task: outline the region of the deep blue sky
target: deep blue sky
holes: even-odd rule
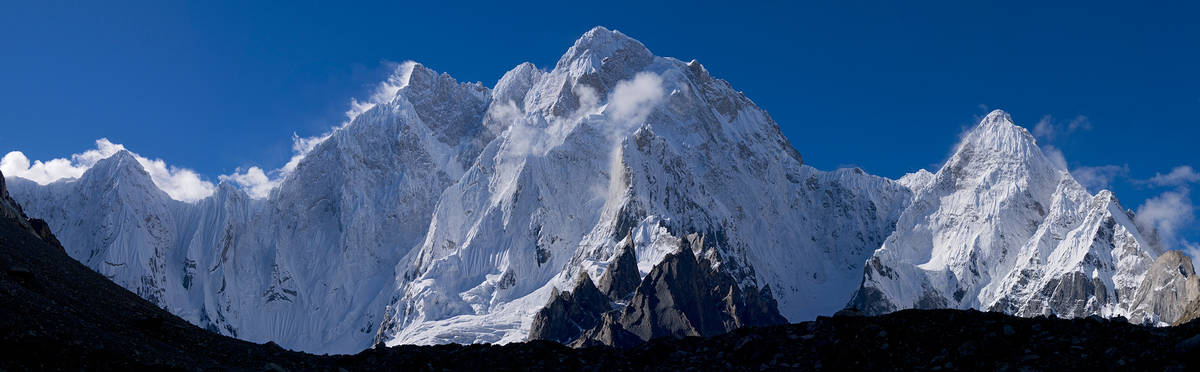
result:
[[[363,97],[384,74],[383,61],[415,60],[464,81],[481,81],[490,87],[507,70],[526,60],[547,68],[588,28],[601,24],[638,38],[658,55],[697,60],[769,111],[809,164],[824,169],[853,165],[893,179],[920,167],[933,167],[946,157],[961,131],[989,108],[1004,108],[1022,125],[1031,128],[1047,114],[1060,126],[1083,114],[1092,129],[1059,134],[1050,143],[1064,151],[1071,166],[1128,165],[1128,173],[1112,185],[1129,209],[1168,189],[1136,182],[1186,164],[1200,169],[1200,118],[1200,7],[1194,4],[1049,6],[951,2],[921,5],[842,2],[823,4],[683,3],[596,1],[573,6],[561,1],[439,6],[424,2],[310,4],[306,2],[169,4],[157,2],[82,5],[39,2],[7,3],[0,12],[0,151],[21,150],[32,159],[63,157],[92,147],[96,139],[104,136],[141,154],[195,170],[211,180],[242,166],[280,167],[291,155],[291,135],[314,136],[343,121],[350,97]],[[1200,234],[1193,226],[1183,236],[1200,242]]]

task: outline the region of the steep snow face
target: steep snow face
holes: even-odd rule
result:
[[[395,263],[422,240],[440,192],[459,178],[500,127],[488,129],[483,124],[491,93],[479,84],[464,84],[415,64],[396,80],[406,82],[392,98],[367,110],[312,149],[267,200],[254,200],[228,184],[221,184],[213,196],[192,204],[175,201],[158,189],[132,155],[124,151],[98,163],[79,178],[40,186],[25,180],[13,179],[14,196],[38,216],[47,220],[75,258],[153,302],[198,325],[217,332],[257,342],[274,341],[286,347],[315,352],[355,352],[369,346],[393,287]]]
[[[492,127],[508,127],[484,149],[474,165],[441,196],[424,241],[397,266],[397,290],[377,339],[388,343],[507,342],[525,339],[534,313],[546,303],[552,290],[573,288],[581,270],[600,278],[621,239],[632,234],[641,276],[679,246],[679,235],[696,232],[708,235],[714,247],[712,260],[744,283],[770,287],[780,304],[781,313],[795,321],[834,311],[846,302],[860,278],[863,260],[880,244],[911,197],[905,186],[852,169],[829,173],[806,167],[768,115],[724,82],[711,77],[700,64],[655,56],[640,43],[618,32],[598,27],[588,32],[546,73],[523,64],[507,74],[498,85],[488,115]]]
[[[150,176],[129,152],[121,151],[108,158],[100,161],[80,178],[55,182],[43,187],[24,179],[10,179],[11,194],[25,207],[26,213],[47,220],[70,255],[110,279],[151,302],[172,309],[171,295],[166,288],[179,285],[175,278],[168,275],[168,264],[179,252],[171,249],[178,242],[176,212],[186,208],[186,204],[172,199],[152,182]]]
[[[955,153],[934,176],[905,176],[908,184],[918,188],[911,206],[901,214],[895,231],[868,261],[863,281],[851,304],[872,314],[907,308],[968,308],[991,309],[1026,316],[1049,314],[1076,317],[1097,314],[1104,316],[1129,315],[1134,294],[1145,272],[1162,251],[1148,241],[1108,190],[1092,196],[1064,170],[1053,164],[1040,150],[1029,132],[1013,124],[1008,114],[997,110],[988,115],[962,142]]]
[[[243,338],[275,341],[283,345],[306,345],[314,350],[353,352],[369,346],[392,288],[395,264],[423,238],[438,194],[460,176],[492,134],[480,124],[491,94],[478,84],[462,84],[417,64],[395,98],[358,115],[353,122],[314,148],[271,196],[262,212],[252,218],[238,245],[240,261],[231,275],[236,286],[225,287],[223,294],[231,301],[230,311],[223,314]]]

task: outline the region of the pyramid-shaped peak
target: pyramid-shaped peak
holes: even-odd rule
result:
[[[997,109],[992,111],[984,117],[980,124],[981,126],[992,125],[1004,125],[1011,126],[1015,125],[1009,113],[999,109]]]
[[[142,175],[148,179],[149,175],[137,159],[135,155],[127,150],[120,150],[107,158],[99,160],[92,168],[85,172],[85,176],[89,173],[97,173],[109,175],[124,174],[133,174]]]
[[[997,110],[990,113],[975,127],[970,130],[959,144],[955,153],[941,169],[939,175],[948,169],[957,170],[967,167],[982,171],[986,169],[994,170],[1005,169],[1015,175],[1035,173],[1044,175],[1048,179],[1058,179],[1057,175],[1063,167],[1061,158],[1053,159],[1042,151],[1033,135],[1026,129],[1014,124],[1009,114],[1003,111]]]
[[[120,150],[108,158],[100,160],[97,164],[98,167],[102,164],[110,164],[109,167],[115,167],[144,170],[134,154],[127,150]]]
[[[154,183],[150,174],[134,154],[126,150],[120,150],[107,158],[99,160],[94,166],[89,169],[81,176],[81,180],[86,183],[95,183],[106,184],[117,182],[124,184],[135,184],[153,186]]]
[[[611,30],[603,26],[596,26],[586,32],[576,41],[575,46],[592,47],[617,44],[634,43],[641,45],[638,41],[616,30]]]
[[[1000,110],[994,110],[982,119],[978,125],[970,131],[963,145],[969,145],[976,149],[987,148],[1007,153],[1017,152],[1026,153],[1034,152],[1038,148],[1035,138],[1026,129],[1015,124],[1007,112]]]
[[[404,85],[421,85],[432,84],[442,76],[435,70],[429,68],[418,62],[410,61],[405,63],[397,69],[397,73],[404,75],[403,80],[407,83]],[[444,77],[452,79],[447,73]]]
[[[596,26],[582,35],[559,61],[557,66],[564,66],[580,59],[587,59],[594,64],[601,62],[606,58],[613,57],[624,59],[648,59],[653,56],[647,48],[640,42],[616,30],[610,30],[602,26]]]

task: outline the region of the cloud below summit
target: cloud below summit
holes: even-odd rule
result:
[[[113,143],[106,138],[96,139],[96,148],[72,155],[68,158],[58,158],[45,161],[35,160],[31,162],[23,152],[11,151],[0,160],[0,169],[6,177],[18,177],[27,179],[43,185],[64,179],[79,178],[99,161],[126,149],[124,145]],[[160,159],[150,159],[134,153],[134,157],[149,175],[154,183],[172,198],[180,201],[193,202],[210,196],[215,190],[215,186],[210,182],[204,180],[195,172],[189,169],[170,166]]]

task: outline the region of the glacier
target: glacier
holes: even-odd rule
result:
[[[1155,232],[1140,227],[1109,191],[1092,195],[1042,153],[1035,140],[1000,110],[988,115],[937,173],[921,170],[894,181],[855,169],[823,171],[807,165],[767,112],[696,62],[656,56],[644,45],[618,31],[597,27],[582,35],[549,70],[524,62],[503,75],[494,87],[462,82],[417,63],[407,63],[388,78],[388,90],[289,164],[282,180],[262,198],[222,181],[210,198],[182,202],[163,192],[131,153],[124,150],[98,162],[79,177],[43,185],[16,177],[6,179],[11,195],[32,216],[45,219],[73,258],[180,317],[217,333],[317,353],[352,353],[377,344],[502,343],[526,340],[535,314],[557,293],[604,274],[625,249],[633,249],[638,277],[644,277],[689,239],[705,242],[692,253],[744,288],[759,288],[773,298],[781,314],[792,323],[834,313],[848,304],[873,314],[920,306],[990,309],[1021,315],[1122,316],[1144,322],[1170,322],[1183,307],[1178,302],[1198,296],[1195,281],[1169,269],[1183,260],[1163,250]],[[1174,288],[1172,300],[1154,294],[1147,285]]]

